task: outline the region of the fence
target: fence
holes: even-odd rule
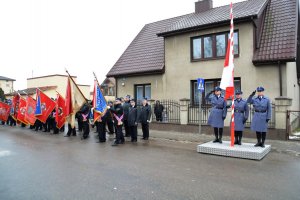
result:
[[[288,110],[287,113],[287,123],[286,121],[287,128],[286,126],[287,132],[287,140],[300,140],[300,111],[292,111]]]
[[[188,124],[199,124],[199,105],[188,104]],[[201,104],[202,111],[201,113],[202,117],[201,124],[203,125],[207,125],[208,118],[210,111],[211,105],[209,104],[203,104],[202,106]],[[271,104],[272,108],[272,115],[271,119],[268,124],[268,127],[271,128],[275,128],[275,104]],[[252,105],[250,105],[249,108],[249,117],[245,125],[246,127],[250,127],[251,126],[252,118],[254,113],[254,109]],[[228,114],[227,117],[229,116]]]
[[[160,104],[163,105],[164,109],[162,113],[162,122],[165,123],[171,123],[180,124],[180,104],[178,101],[172,100],[160,100]],[[158,121],[156,117],[157,117],[154,112],[155,104],[156,103],[152,104],[152,121]]]

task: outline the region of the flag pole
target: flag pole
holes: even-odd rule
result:
[[[83,97],[84,97],[85,101],[86,102],[87,102],[87,98],[85,97],[80,89],[71,76],[66,68],[65,69],[65,70],[69,77],[77,88]]]
[[[101,93],[107,105],[107,101],[104,96],[101,90],[101,88],[99,82],[95,73],[94,71],[93,73],[94,77],[97,82],[98,85]]]

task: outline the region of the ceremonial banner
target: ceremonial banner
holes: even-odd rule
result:
[[[56,115],[55,117],[57,129],[58,128],[60,129],[64,124],[66,120],[66,106],[65,99],[59,94],[57,94],[56,107]]]
[[[0,119],[1,121],[5,121],[6,122],[10,113],[10,107],[12,107],[8,104],[1,102],[0,103]]]
[[[36,118],[40,120],[41,122],[45,123],[47,119],[53,110],[55,109],[56,103],[40,90],[38,89],[37,88],[36,95],[36,107],[35,114]]]
[[[35,113],[36,101],[32,98],[33,97],[27,96],[26,101],[26,106],[25,117],[25,121],[29,123],[27,124],[33,125],[34,125],[34,124],[36,120]]]
[[[20,97],[18,107],[17,115],[17,119],[18,121],[27,125],[28,123],[28,121],[27,123],[25,119],[26,107],[26,100],[24,98]]]
[[[234,95],[234,62],[233,64],[234,58],[234,48],[233,50],[234,42],[234,33],[233,14],[232,3],[231,1],[230,8],[230,34],[229,36],[227,49],[225,61],[223,71],[220,87],[225,90],[226,90],[225,97],[226,100],[230,98],[231,98],[232,102],[232,107],[231,105],[232,110],[231,115],[231,146],[234,146]]]
[[[68,123],[70,123],[72,128],[76,127],[75,126],[75,116],[76,112],[78,112],[82,106],[86,103],[86,99],[80,90],[77,85],[71,77],[69,76],[67,85],[66,96],[66,100],[65,98],[66,104],[66,114]]]
[[[19,103],[20,97],[19,95],[15,95],[12,100],[12,104],[10,113],[11,115],[14,119],[15,120],[17,120],[17,116],[19,109]]]
[[[95,79],[94,84],[93,100],[94,122],[99,118],[99,117],[104,115],[107,109],[107,104],[105,99],[103,95],[99,86],[98,82]]]

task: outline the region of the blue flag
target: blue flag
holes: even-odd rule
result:
[[[41,101],[39,90],[37,88],[36,95],[36,106],[35,115],[41,115],[42,114]]]
[[[94,110],[94,120],[96,120],[101,116],[99,115],[103,115],[107,108],[107,104],[105,99],[103,95],[97,82],[98,81],[95,81],[94,88],[93,104]]]

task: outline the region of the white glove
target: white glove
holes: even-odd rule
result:
[[[107,109],[110,109],[112,107],[108,106],[107,105]]]
[[[150,121],[151,120],[147,120],[148,124]]]

